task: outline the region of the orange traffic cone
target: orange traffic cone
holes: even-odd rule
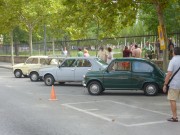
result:
[[[57,99],[56,98],[56,93],[55,95],[54,85],[52,85],[52,88],[50,98],[49,100],[59,100]]]

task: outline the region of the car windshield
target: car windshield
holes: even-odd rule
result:
[[[108,64],[102,60],[98,58],[95,58],[95,59],[97,62],[98,63],[103,66],[107,66]]]

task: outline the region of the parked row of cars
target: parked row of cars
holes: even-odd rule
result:
[[[89,94],[93,95],[97,95],[101,94],[105,90],[143,90],[146,96],[152,96],[156,95],[160,92],[162,92],[162,88],[164,81],[165,73],[157,66],[153,63],[144,59],[136,58],[124,58],[114,59],[109,65],[100,59],[96,57],[66,57],[68,58],[60,57],[38,56],[32,56],[27,59],[25,63],[18,64],[13,66],[13,71],[16,78],[19,78],[23,76],[28,76],[31,81],[43,80],[46,86],[51,86],[55,83],[65,84],[67,82],[82,82],[82,85],[88,89]]]

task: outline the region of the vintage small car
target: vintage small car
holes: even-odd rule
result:
[[[87,87],[88,91],[91,95],[97,95],[101,94],[104,90],[143,90],[146,96],[153,96],[157,94],[158,92],[162,92],[163,83],[164,83],[165,74],[158,66],[151,62],[147,60],[139,58],[120,58],[118,59],[114,59],[109,65],[106,69],[99,71],[93,71],[87,72],[84,78],[83,82],[83,86]]]
[[[96,57],[67,57],[60,65],[55,67],[45,68],[39,70],[39,74],[40,78],[42,78],[47,86],[51,86],[52,85],[56,82],[63,84],[66,82],[82,82],[83,78],[83,77],[87,72],[92,71],[100,71],[105,69],[108,65],[107,63]]]
[[[59,62],[63,60],[64,58],[65,57],[51,56],[31,56],[29,57],[28,57],[26,61],[23,63],[15,64],[13,67],[13,72],[15,77],[17,78],[21,78],[22,76],[25,77],[31,77],[29,78],[33,81],[37,81],[38,79],[38,70],[41,68],[49,66],[55,66],[59,64]]]

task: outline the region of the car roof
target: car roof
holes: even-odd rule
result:
[[[94,56],[90,56],[92,57],[67,57],[64,59],[93,59],[98,58]]]
[[[48,58],[48,56],[31,56],[28,58]]]
[[[124,60],[137,61],[148,61],[148,60],[141,58],[129,57],[124,57],[122,58],[116,58],[113,60]]]
[[[45,56],[41,55],[39,56],[31,56],[28,58],[64,58],[66,57],[54,56]]]

